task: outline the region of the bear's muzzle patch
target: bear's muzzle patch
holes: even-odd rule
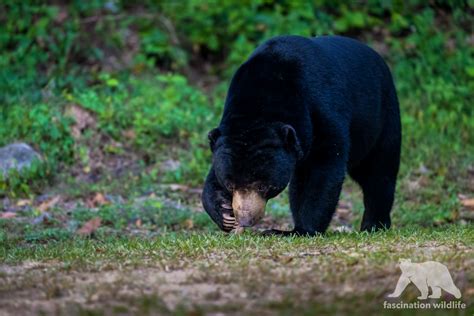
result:
[[[266,203],[267,202],[258,192],[251,190],[247,191],[235,191],[233,194],[232,204],[232,208],[238,224],[241,227],[249,227],[253,226],[264,216]]]

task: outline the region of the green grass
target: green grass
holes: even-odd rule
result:
[[[385,263],[393,262],[404,256],[411,257],[410,253],[403,253],[403,247],[414,250],[416,244],[422,245],[431,242],[449,247],[471,247],[474,243],[474,230],[473,226],[448,225],[437,228],[409,228],[398,230],[392,230],[370,234],[365,232],[343,233],[328,233],[322,236],[310,237],[266,237],[253,233],[248,232],[242,235],[237,235],[221,233],[187,233],[183,232],[171,233],[166,233],[155,238],[110,238],[106,236],[96,239],[70,238],[44,244],[14,244],[8,239],[1,240],[0,261],[6,263],[16,263],[27,260],[49,261],[55,259],[71,263],[91,263],[105,260],[113,262],[119,259],[131,260],[131,263],[138,263],[144,259],[168,260],[197,259],[207,258],[210,253],[219,252],[226,256],[225,262],[250,258],[296,253],[303,251],[333,248],[332,254],[344,258],[344,250],[352,249],[363,257],[374,262]],[[377,252],[371,251],[372,246],[382,251]],[[396,252],[392,252],[394,247],[399,247]]]

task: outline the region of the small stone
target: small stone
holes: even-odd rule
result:
[[[18,143],[12,144],[0,148],[0,172],[3,176],[7,176],[9,171],[14,170],[20,171],[31,166],[35,161],[41,161],[41,156],[33,149],[28,145],[24,143]]]
[[[180,167],[180,161],[169,159],[168,159],[161,164],[160,169],[163,171],[168,172],[172,172],[178,170]]]
[[[335,233],[336,232],[343,233],[349,233],[353,231],[352,227],[345,225],[341,225],[334,228]]]

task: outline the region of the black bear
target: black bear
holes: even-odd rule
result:
[[[212,166],[206,180],[202,197],[203,207],[222,230],[229,231],[236,227],[252,226],[263,216],[266,202],[280,193],[289,184],[290,205],[295,227],[292,231],[270,230],[275,234],[317,234],[326,230],[335,211],[346,172],[360,185],[363,191],[365,210],[360,228],[367,231],[391,227],[390,213],[393,202],[400,157],[401,137],[400,113],[396,92],[390,70],[380,55],[367,46],[355,40],[339,36],[324,36],[313,38],[294,36],[279,36],[269,40],[257,48],[245,63],[240,66],[232,78],[220,124],[208,134],[213,157]]]

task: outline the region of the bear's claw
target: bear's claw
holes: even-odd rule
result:
[[[230,214],[225,214],[225,213],[221,216],[223,216],[223,226],[227,229],[231,230],[237,227],[238,225],[237,221],[236,221],[235,217]]]

